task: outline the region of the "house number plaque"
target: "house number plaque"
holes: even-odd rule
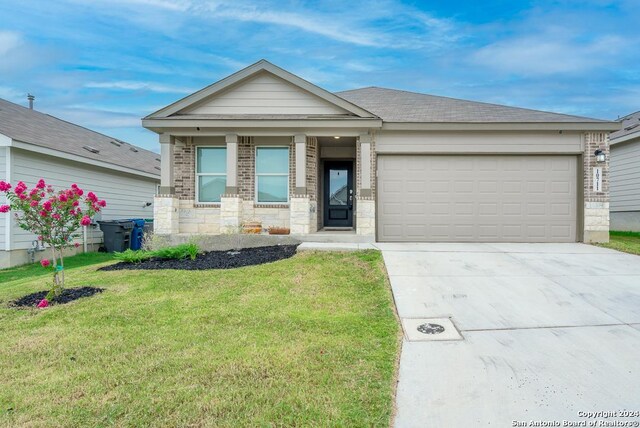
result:
[[[593,190],[596,192],[601,192],[602,190],[602,168],[600,167],[594,167],[593,170]]]

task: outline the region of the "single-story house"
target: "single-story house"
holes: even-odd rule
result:
[[[40,112],[0,99],[0,179],[15,184],[20,180],[33,187],[41,177],[56,187],[67,187],[75,183],[87,191],[92,190],[102,199],[107,200],[107,206],[96,220],[103,220],[127,218],[151,218],[153,211],[152,203],[159,184],[160,168],[160,155]],[[19,228],[12,213],[0,214],[0,268],[13,266],[50,256],[49,251],[32,251],[37,242],[35,236]],[[102,234],[95,225],[89,229],[88,240],[94,249],[101,242]],[[4,194],[0,194],[0,205],[6,202]]]
[[[236,231],[245,220],[260,220],[263,226],[288,226],[292,234],[310,238],[319,231],[345,231],[367,239],[388,242],[591,242],[608,240],[609,218],[608,161],[595,156],[596,149],[609,153],[608,134],[621,126],[615,122],[374,87],[331,93],[268,62],[264,59],[142,119],[143,126],[159,134],[162,159],[161,185],[154,209],[156,233],[170,234],[223,233]]]
[[[610,166],[611,170],[610,185],[610,205],[611,229],[622,231],[640,231],[640,110],[618,120],[623,128],[610,134],[611,153]]]

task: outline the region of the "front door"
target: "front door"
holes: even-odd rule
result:
[[[324,226],[329,227],[353,227],[353,166],[352,162],[339,161],[333,161],[324,163]]]

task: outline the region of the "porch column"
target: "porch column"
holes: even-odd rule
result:
[[[295,152],[295,195],[307,195],[306,180],[306,135],[299,134],[294,136]]]
[[[220,229],[222,233],[231,233],[235,234],[241,232],[243,212],[243,201],[239,194],[238,179],[238,148],[239,138],[237,134],[227,134],[225,138],[227,156],[226,161],[227,171],[225,193],[221,198],[220,209]]]
[[[227,172],[225,194],[228,195],[238,195],[238,189],[237,171],[238,163],[238,135],[234,134],[229,134],[225,136],[226,148],[226,164]]]
[[[159,134],[159,138],[161,153],[161,179],[159,193],[161,195],[175,195],[174,180],[174,167],[173,165],[174,157],[175,137],[165,133]]]
[[[372,172],[373,168],[372,147],[374,143],[372,136],[368,134],[361,134],[358,139],[357,146],[357,173],[359,177],[356,199],[356,234],[375,237],[375,200],[372,188]]]
[[[154,233],[161,235],[165,235],[178,233],[179,229],[179,201],[175,194],[174,179],[174,158],[175,138],[169,134],[164,133],[159,135],[159,139],[161,150],[161,179],[159,191],[154,200]]]

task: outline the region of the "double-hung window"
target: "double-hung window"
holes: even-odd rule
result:
[[[196,190],[197,201],[201,203],[219,203],[221,199],[221,195],[224,194],[226,185],[226,147],[197,147],[196,164]]]
[[[288,203],[289,187],[289,147],[256,147],[256,203]]]

